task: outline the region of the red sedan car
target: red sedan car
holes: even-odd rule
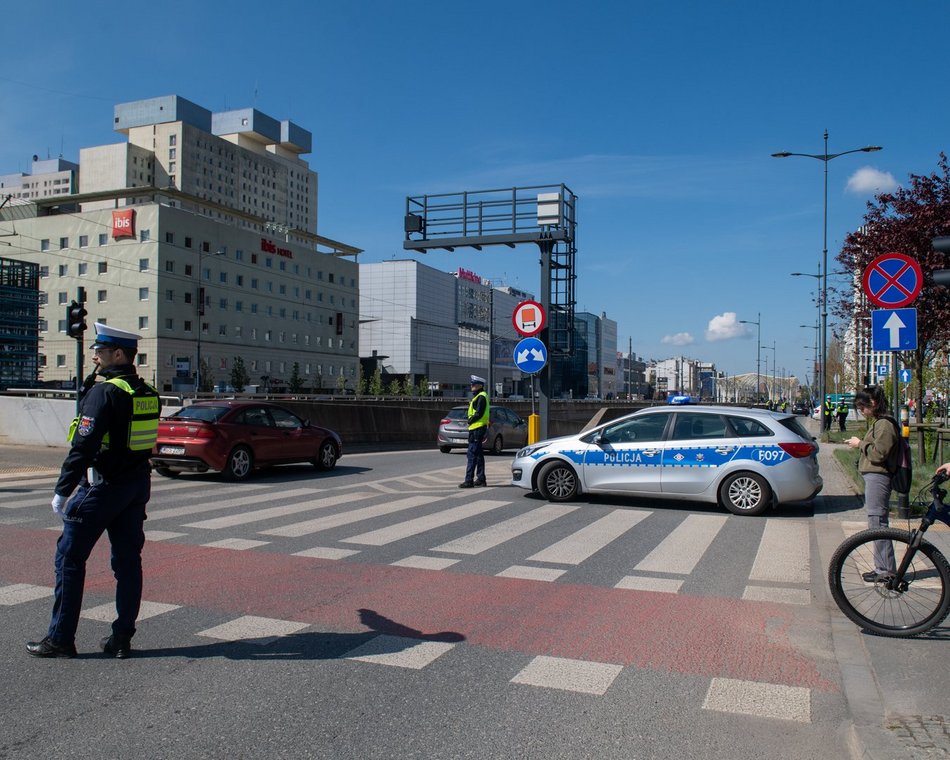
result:
[[[197,472],[220,471],[230,480],[244,480],[258,467],[288,463],[309,462],[321,470],[332,470],[342,453],[342,443],[338,434],[328,429],[313,425],[277,404],[250,400],[197,401],[160,421],[157,440],[151,460],[156,472],[167,477],[173,477],[184,471]]]

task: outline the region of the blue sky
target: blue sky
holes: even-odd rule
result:
[[[577,307],[617,320],[620,345],[648,359],[681,355],[712,362],[727,373],[756,372],[756,327],[737,323],[761,317],[761,360],[803,378],[810,371],[816,322],[815,278],[789,276],[790,271],[817,272],[822,250],[822,162],[805,158],[772,159],[773,151],[822,154],[825,128],[832,153],[877,143],[883,152],[843,156],[829,163],[829,261],[848,232],[858,227],[876,188],[892,188],[912,174],[932,172],[950,129],[946,41],[950,4],[944,1],[890,2],[594,2],[488,0],[479,3],[350,1],[108,3],[51,1],[40,16],[29,3],[11,4],[3,10],[5,68],[0,74],[0,174],[28,170],[32,154],[77,160],[81,147],[122,141],[111,129],[113,104],[176,93],[214,111],[253,106],[278,119],[290,119],[312,132],[314,150],[306,159],[320,175],[319,232],[365,249],[362,262],[415,257],[446,272],[460,267],[537,294],[540,276],[534,247],[410,255],[402,250],[402,219],[406,195],[564,183],[578,195]]]

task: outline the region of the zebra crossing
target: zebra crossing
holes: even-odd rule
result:
[[[146,540],[194,543],[204,547],[237,551],[276,550],[303,557],[342,561],[360,554],[360,561],[374,561],[374,551],[412,543],[411,551],[401,557],[387,553],[378,560],[390,565],[423,569],[480,572],[474,561],[497,550],[512,561],[505,567],[494,570],[493,575],[554,583],[614,547],[636,547],[629,555],[637,558],[623,573],[602,581],[613,588],[679,594],[718,540],[732,542],[727,534],[747,521],[722,514],[675,513],[636,505],[554,504],[526,498],[522,491],[506,487],[507,462],[489,466],[490,488],[459,492],[457,467],[428,473],[327,487],[324,482],[286,488],[251,483],[233,484],[155,477],[146,526]],[[755,560],[746,563],[742,599],[808,606],[811,569],[808,520],[791,518],[767,518],[752,522],[761,527],[755,549],[742,552]],[[0,525],[47,521],[51,530],[59,530],[59,524],[48,512],[48,493],[53,481],[30,480],[28,491],[0,499]],[[648,533],[653,546],[643,545],[640,529],[658,518],[679,521],[663,534]],[[537,542],[548,535],[551,541],[539,547]],[[570,520],[569,532],[559,527]],[[426,545],[428,535],[439,538]]]
[[[491,576],[547,584],[571,583],[572,572],[597,565],[605,554],[613,558],[598,570],[601,588],[682,595],[717,543],[742,535],[744,561],[737,561],[742,601],[776,603],[790,609],[811,604],[810,580],[812,568],[808,520],[793,518],[755,520],[642,506],[595,503],[553,504],[525,497],[523,491],[507,488],[508,463],[490,464],[487,489],[458,491],[458,467],[417,475],[335,485],[319,479],[306,486],[296,482],[285,487],[262,483],[227,484],[184,478],[172,480],[155,477],[146,530],[147,541],[180,543],[218,551],[277,552],[294,557],[344,563],[354,560],[419,571],[485,573],[479,560],[492,556]],[[700,709],[809,723],[813,687],[711,676]],[[509,680],[513,687],[531,687],[598,696],[608,694],[618,676],[636,666],[544,654],[531,655]],[[421,670],[436,667],[461,643],[380,633],[339,657],[354,664]],[[308,629],[313,622],[245,614],[190,633],[205,640],[264,645]],[[60,529],[47,504],[52,480],[25,480],[0,499],[0,523]],[[0,606],[37,602],[52,595],[51,587],[0,583]],[[182,606],[145,599],[139,620],[175,614]],[[115,613],[111,604],[93,604],[81,616],[107,623]],[[616,561],[629,553],[630,563]]]

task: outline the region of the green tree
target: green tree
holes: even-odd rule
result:
[[[197,390],[200,392],[211,392],[214,387],[214,382],[211,368],[205,358],[201,358],[200,369],[199,387]]]
[[[383,385],[381,367],[377,366],[369,382],[369,394],[373,396],[381,396],[383,393]]]
[[[230,375],[230,382],[236,392],[243,392],[250,381],[250,377],[247,371],[242,357],[234,357]]]
[[[299,362],[293,362],[292,369],[288,384],[290,392],[295,393],[299,393],[303,386],[303,380],[300,373],[300,367]]]
[[[950,168],[946,155],[940,152],[937,171],[928,175],[910,175],[908,186],[899,188],[892,193],[880,193],[869,203],[862,227],[847,236],[837,260],[848,271],[862,274],[875,258],[886,253],[897,252],[914,257],[923,272],[923,289],[913,305],[917,310],[918,347],[915,351],[899,352],[902,363],[912,369],[917,409],[923,409],[925,367],[929,366],[937,352],[945,349],[950,333],[950,290],[935,283],[931,274],[935,269],[949,268],[944,254],[934,251],[932,237],[950,234]],[[848,319],[865,315],[864,295],[859,288],[842,295],[836,311]],[[918,456],[923,458],[924,437],[921,429],[918,438]]]

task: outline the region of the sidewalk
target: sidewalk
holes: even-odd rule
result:
[[[847,734],[851,757],[871,760],[927,760],[950,757],[950,627],[946,621],[925,637],[906,639],[886,638],[863,632],[840,613],[824,585],[823,596],[829,608],[835,657],[841,669],[843,687],[853,721]],[[815,501],[815,517],[823,579],[831,554],[843,538],[837,523],[844,521],[866,522],[862,499],[855,484],[842,469],[834,455],[835,449],[846,448],[843,444],[822,444],[818,456],[825,488]],[[933,528],[926,534],[928,539],[950,557],[950,531]],[[903,528],[907,524],[892,517],[891,526]]]

